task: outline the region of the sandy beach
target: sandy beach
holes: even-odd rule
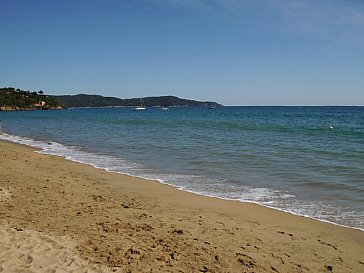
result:
[[[189,272],[364,272],[364,232],[293,215],[253,204],[222,200],[188,193],[160,183],[109,172],[66,160],[60,157],[38,154],[33,148],[0,141],[0,272]]]

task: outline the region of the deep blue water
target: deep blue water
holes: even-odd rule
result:
[[[142,111],[132,111],[128,108],[84,109],[76,109],[53,111],[0,112],[3,133],[0,138],[23,143],[42,148],[45,153],[56,154],[105,169],[158,180],[181,188],[185,190],[217,197],[257,202],[275,208],[343,225],[364,229],[364,107],[222,107],[214,109],[197,108],[172,108],[165,112],[152,107]]]

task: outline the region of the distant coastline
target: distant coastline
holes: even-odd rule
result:
[[[10,111],[33,110],[41,110],[62,109],[62,107],[57,100],[57,99],[52,96],[47,95],[46,96],[42,90],[38,91],[30,91],[26,90],[16,89],[12,87],[6,87],[4,88],[0,88],[0,111]]]
[[[173,96],[160,96],[140,98],[124,99],[113,97],[106,97],[99,95],[77,94],[79,95],[45,95],[43,91],[27,91],[10,87],[0,88],[0,111],[42,110],[48,110],[70,108],[100,108],[123,107],[132,107],[139,106],[141,98],[142,99],[146,107],[197,107],[195,106],[213,107],[222,106],[221,104],[211,101],[199,101],[180,98]]]
[[[79,94],[77,95],[70,95],[54,96],[63,106],[65,108],[97,108],[124,107],[132,107],[139,106],[141,98],[146,107],[164,107],[183,106],[190,107],[203,106],[207,107],[214,106],[222,106],[219,103],[211,101],[199,101],[179,98],[175,96],[161,96],[138,98],[126,99],[122,99],[114,97],[106,97],[99,95],[95,95]]]

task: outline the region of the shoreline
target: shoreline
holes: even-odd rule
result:
[[[95,263],[134,272],[147,272],[147,268],[163,272],[240,272],[252,270],[259,272],[326,272],[331,269],[335,272],[358,272],[364,269],[364,262],[359,254],[364,252],[364,235],[361,230],[342,227],[301,216],[297,216],[260,205],[233,200],[227,200],[195,194],[155,181],[146,180],[108,171],[55,156],[36,153],[33,147],[0,141],[1,160],[0,167],[3,177],[0,188],[9,188],[11,197],[1,201],[5,204],[0,210],[1,220],[7,222],[13,227],[41,232],[54,236],[69,236],[76,244],[76,254]]]
[[[100,168],[102,170],[104,170],[111,173],[115,173],[120,174],[142,179],[150,181],[157,181],[157,182],[177,189],[178,190],[188,193],[197,195],[203,197],[214,198],[220,200],[228,201],[245,203],[250,204],[254,204],[260,206],[264,208],[276,210],[280,212],[286,213],[297,217],[302,217],[310,219],[316,221],[337,226],[344,228],[352,229],[364,232],[364,228],[353,227],[340,224],[326,220],[318,219],[308,215],[300,214],[291,211],[278,208],[267,205],[254,201],[226,198],[212,195],[204,194],[192,191],[186,190],[181,187],[175,186],[175,185],[164,182],[157,179],[155,180],[151,180],[140,176],[135,176],[125,173],[113,171],[111,171]],[[89,164],[81,162],[75,161],[73,161],[82,164],[90,165]],[[97,168],[99,167],[94,167]]]
[[[295,216],[308,218],[317,221],[334,225],[346,228],[357,230],[364,232],[364,228],[346,225],[323,219],[293,211],[289,209],[281,208],[268,205],[257,201],[237,199],[222,197],[214,195],[206,194],[184,189],[183,186],[179,186],[169,183],[157,178],[147,178],[142,175],[138,176],[130,173],[110,169],[96,165],[96,164],[84,161],[68,156],[64,154],[59,154],[52,152],[48,152],[45,144],[50,145],[54,144],[63,146],[67,149],[69,148],[56,142],[45,143],[47,142],[40,142],[38,146],[36,143],[40,141],[27,140],[31,143],[24,143],[25,138],[14,136],[9,135],[9,136],[19,138],[19,139],[8,140],[0,139],[0,141],[8,141],[15,144],[24,145],[36,149],[39,154],[49,155],[54,156],[58,156],[67,160],[81,164],[84,164],[102,170],[112,173],[120,174],[142,179],[150,181],[157,181],[157,182],[177,189],[186,192],[206,197],[216,198],[221,200],[236,201],[243,203],[250,203],[259,205],[266,208],[272,209],[293,215]],[[43,143],[42,146],[40,143]]]
[[[340,224],[326,220],[318,219],[308,215],[300,214],[286,210],[273,207],[258,202],[246,200],[242,200],[225,198],[211,195],[206,195],[187,190],[181,189],[171,184],[161,182],[157,180],[159,182],[166,185],[177,188],[179,190],[189,193],[198,195],[204,197],[215,198],[219,200],[238,202],[250,204],[254,204],[260,206],[264,208],[276,210],[280,212],[286,213],[297,217],[302,217],[316,221],[340,227],[345,228],[356,230],[364,232],[364,228],[353,227]],[[123,175],[129,175],[127,174],[119,173]],[[137,178],[145,179],[146,178],[138,177]]]

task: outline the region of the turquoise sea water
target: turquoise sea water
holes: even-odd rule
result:
[[[11,112],[0,112],[3,133],[0,138],[39,147],[45,153],[60,155],[72,160],[86,163],[104,169],[152,179],[176,186],[184,190],[206,195],[259,203],[267,206],[329,222],[357,228],[364,229],[364,107],[222,107],[213,109],[197,108],[172,108],[168,111],[161,111],[156,108],[149,108],[144,111],[132,111],[128,108],[86,109],[75,109],[55,111]]]

